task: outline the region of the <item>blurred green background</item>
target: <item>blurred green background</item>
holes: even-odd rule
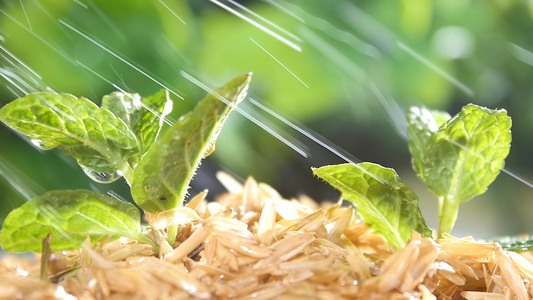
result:
[[[86,97],[98,103],[102,97],[118,88],[147,96],[165,87],[173,91],[174,109],[171,117],[175,120],[206,94],[203,90],[181,75],[184,71],[212,88],[244,72],[254,72],[250,96],[257,102],[347,153],[355,160],[375,162],[395,169],[420,197],[422,209],[429,225],[435,227],[437,213],[436,200],[415,176],[411,168],[405,133],[403,114],[410,105],[423,105],[455,114],[464,105],[471,102],[492,108],[505,108],[513,119],[513,144],[505,167],[524,180],[533,179],[532,138],[533,134],[533,103],[531,78],[533,74],[533,1],[403,0],[392,1],[322,0],[209,1],[205,0],[114,0],[13,0],[0,3],[0,106],[27,93],[49,89]],[[215,153],[204,162],[193,183],[191,193],[209,187],[212,197],[222,191],[215,178],[216,171],[222,169],[241,179],[252,176],[275,187],[287,198],[305,194],[319,200],[337,200],[339,193],[312,176],[310,168],[345,161],[290,126],[276,119],[251,101],[245,101],[243,109],[305,152],[304,157],[243,116],[234,113],[220,136]],[[51,189],[91,188],[130,199],[128,188],[122,180],[109,185],[91,182],[73,160],[56,151],[43,152],[4,126],[0,127],[0,219],[27,199]],[[533,190],[516,178],[502,173],[488,192],[463,205],[453,233],[459,236],[470,235],[481,238],[504,234],[533,233]]]

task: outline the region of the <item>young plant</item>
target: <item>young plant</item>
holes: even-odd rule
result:
[[[504,165],[504,160],[510,151],[511,133],[511,120],[507,115],[505,110],[492,110],[470,104],[452,118],[447,113],[415,107],[411,108],[407,116],[410,151],[412,155],[412,162],[415,172],[439,198],[439,223],[438,234],[450,233],[455,222],[460,204],[486,191],[487,187],[496,177]],[[410,238],[413,230],[430,237],[431,233],[420,213],[417,196],[402,182],[394,171],[375,164],[361,163],[330,166],[313,169],[314,173],[342,192],[343,197],[356,205],[359,213],[365,222],[377,233],[382,235],[391,245],[401,249]],[[511,249],[526,249],[533,246],[533,240],[519,240],[513,239],[511,243],[501,243]]]
[[[246,97],[252,74],[245,74],[235,78],[203,99],[193,110],[183,116],[167,130],[161,139],[157,140],[164,118],[171,111],[172,103],[166,90],[144,99],[137,94],[115,93],[104,97],[100,108],[89,100],[67,94],[47,93],[36,93],[17,99],[0,109],[0,121],[26,136],[43,150],[58,148],[75,158],[87,175],[100,182],[111,182],[123,175],[130,187],[134,202],[147,213],[168,210],[182,205],[190,182],[202,158],[210,154],[214,148],[214,143],[225,121],[234,107]],[[139,209],[132,204],[88,190],[66,190],[50,192],[30,200],[7,215],[0,233],[0,245],[8,252],[42,251],[41,241],[51,232],[50,248],[56,251],[78,248],[88,236],[95,242],[107,236],[114,238],[122,236],[129,237],[157,248],[157,244],[142,232]],[[176,235],[177,227],[170,227],[166,232],[168,241],[172,244]]]
[[[468,201],[477,195],[484,193],[489,185],[493,182],[504,166],[504,161],[510,151],[511,133],[511,120],[505,110],[492,110],[470,104],[462,109],[457,115],[451,118],[446,113],[419,108],[411,108],[407,116],[408,123],[409,145],[414,170],[432,192],[437,195],[439,203],[439,236],[443,233],[450,233],[455,223],[460,203]]]

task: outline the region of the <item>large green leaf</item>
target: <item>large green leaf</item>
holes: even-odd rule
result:
[[[118,118],[105,108],[100,108],[86,98],[78,98],[69,94],[60,94],[48,92],[42,92],[28,95],[22,98],[17,99],[6,105],[0,111],[0,120],[13,129],[29,137],[33,143],[46,150],[57,147],[75,158],[81,166],[92,172],[113,173],[119,170],[128,178],[132,171],[132,167],[127,163],[129,158],[139,155],[140,146],[136,137],[129,129],[122,119]]]
[[[225,121],[234,107],[245,98],[251,78],[251,74],[245,74],[235,78],[199,102],[193,110],[180,118],[163,136],[156,146],[151,147],[135,169],[132,187],[132,195],[134,200],[142,209],[152,212],[167,210],[181,205],[184,199],[189,184],[201,160],[214,147],[214,143]]]
[[[51,248],[56,251],[79,248],[88,235],[93,241],[97,241],[106,236],[116,237],[125,236],[154,245],[152,241],[141,234],[139,210],[132,204],[88,190],[63,190],[61,191],[52,191],[31,200],[11,212],[5,220],[0,235],[0,244],[4,250],[12,252],[41,251],[42,240],[52,231]]]
[[[378,234],[382,235],[389,243],[397,248],[403,248],[412,235],[413,230],[417,231],[424,236],[431,236],[431,231],[425,223],[418,206],[418,198],[410,188],[401,180],[393,169],[387,168],[371,163],[361,163],[356,165],[352,164],[344,164],[320,167],[312,170],[315,174],[326,181],[342,193],[343,198],[355,204],[358,212],[366,223]]]
[[[488,186],[497,176],[504,165],[504,161],[510,150],[511,135],[510,131],[511,121],[505,110],[492,110],[471,104],[463,108],[461,112],[440,126],[436,131],[430,126],[431,122],[420,122],[421,117],[411,110],[408,117],[410,129],[409,134],[411,139],[410,148],[413,158],[413,165],[418,174],[426,184],[439,198],[439,232],[450,232],[456,220],[459,204],[485,192]],[[418,142],[423,140],[427,137],[423,143]]]

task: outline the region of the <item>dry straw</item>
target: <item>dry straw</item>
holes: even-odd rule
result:
[[[448,235],[438,240],[422,238],[415,233],[405,248],[398,250],[391,249],[380,236],[375,235],[359,218],[352,207],[344,207],[339,204],[318,204],[307,198],[286,200],[270,186],[248,179],[244,186],[222,173],[219,178],[229,191],[212,202],[205,201],[206,192],[201,193],[184,207],[148,216],[148,222],[155,228],[164,228],[170,224],[179,224],[179,233],[174,247],[164,244],[164,237],[153,237],[162,241],[159,253],[154,253],[150,247],[125,238],[112,241],[101,241],[92,247],[89,240],[80,251],[54,253],[49,257],[48,280],[39,280],[40,263],[7,256],[0,263],[0,299],[292,299],[529,299],[533,297],[533,255],[529,252],[519,254],[502,250],[498,244],[480,243],[470,238],[458,239]]]

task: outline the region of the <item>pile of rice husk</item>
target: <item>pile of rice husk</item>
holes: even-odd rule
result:
[[[88,240],[79,251],[54,252],[46,259],[45,280],[40,280],[41,269],[38,256],[34,262],[15,257],[5,257],[0,264],[0,299],[266,299],[530,299],[533,295],[533,256],[531,252],[518,253],[505,251],[496,243],[479,243],[470,238],[458,239],[448,235],[441,239],[422,238],[415,233],[404,249],[394,250],[359,219],[353,208],[334,204],[318,204],[308,198],[285,200],[270,186],[248,179],[244,185],[222,174],[221,180],[229,192],[220,196],[213,202],[204,201],[205,192],[195,197],[184,207],[148,216],[148,222],[155,228],[165,228],[170,224],[179,224],[178,236],[174,247],[162,243],[158,254],[151,247],[126,238],[110,241],[101,241],[92,246]]]

